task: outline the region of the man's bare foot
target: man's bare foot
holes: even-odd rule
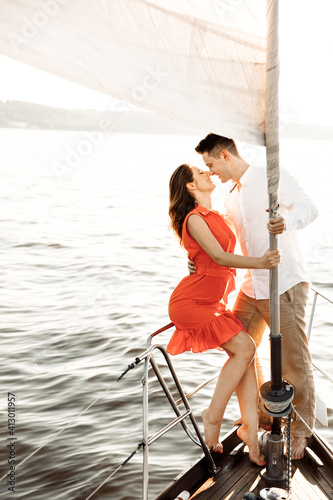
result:
[[[265,465],[265,459],[264,455],[260,454],[259,446],[258,437],[256,430],[253,432],[248,427],[243,424],[237,431],[238,437],[248,446],[249,450],[249,457],[251,461],[261,466]]]
[[[208,408],[203,410],[201,414],[204,426],[204,430],[205,442],[210,450],[214,450],[212,451],[217,452],[223,453],[223,447],[220,442],[219,438],[221,423],[217,423],[210,420],[209,410]]]
[[[291,459],[294,460],[298,460],[304,458],[305,451],[305,447],[306,449],[308,443],[308,439],[305,437],[293,437],[291,443]]]

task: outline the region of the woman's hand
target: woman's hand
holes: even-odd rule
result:
[[[268,249],[265,253],[260,259],[260,264],[261,264],[260,268],[266,269],[270,269],[275,267],[280,263],[281,259],[281,253],[279,249],[273,250],[272,251]]]

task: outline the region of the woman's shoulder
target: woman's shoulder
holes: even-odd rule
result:
[[[202,227],[203,220],[210,228],[212,223],[214,226],[220,223],[222,217],[220,213],[214,210],[208,209],[200,205],[196,205],[196,207],[188,213],[184,222],[183,230],[187,232],[187,228],[193,226],[193,225],[197,226]]]
[[[222,216],[219,212],[214,210],[208,209],[200,205],[196,205],[194,209],[190,211],[187,215],[187,218],[191,216],[192,215],[198,215],[205,218],[205,217],[212,216],[222,217]]]

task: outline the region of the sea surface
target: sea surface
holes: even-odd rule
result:
[[[0,475],[10,474],[10,459],[15,459],[15,491],[10,491],[9,475],[0,482],[0,498],[39,500],[85,500],[134,449],[142,440],[142,363],[131,371],[70,426],[19,467],[19,463],[36,450],[104,393],[127,367],[145,348],[147,335],[168,323],[167,304],[171,292],[187,271],[187,258],[168,228],[168,183],[171,173],[180,163],[187,162],[201,166],[201,158],[192,151],[201,136],[192,136],[95,133],[43,130],[0,129],[1,237],[0,258],[1,313],[0,402]],[[332,141],[283,140],[281,144],[281,163],[297,177],[320,209],[320,218],[299,233],[304,257],[313,285],[332,298],[333,268]],[[200,449],[193,444],[179,426],[150,446],[150,477],[149,494],[151,499],[200,455]],[[222,353],[212,351],[202,354],[185,353],[172,359],[184,388],[187,392],[217,372],[226,359]],[[140,452],[92,497],[97,500],[137,500],[141,499],[142,457]],[[333,305],[319,298],[310,344],[314,361],[332,376],[331,363],[333,351]],[[150,436],[174,416],[151,373],[149,405]],[[329,428],[318,425],[318,429],[333,445],[333,405],[331,383],[316,371],[317,392],[328,406]],[[214,388],[211,384],[190,400],[201,426],[200,412],[209,402]],[[226,433],[239,413],[236,397],[232,397],[222,427],[222,434]],[[241,145],[241,154],[251,162],[263,160],[263,149]],[[219,185],[214,192],[214,208],[223,209],[223,197],[228,187]],[[268,377],[268,333],[260,349]],[[15,405],[15,420],[8,429],[8,397]],[[166,345],[171,331],[160,335],[159,342]],[[165,373],[163,360],[157,356]]]

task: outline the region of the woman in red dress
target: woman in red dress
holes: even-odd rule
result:
[[[184,278],[172,293],[169,304],[169,315],[176,328],[166,350],[171,354],[177,354],[189,350],[200,352],[213,348],[224,349],[230,357],[221,370],[210,405],[202,413],[206,443],[212,450],[222,452],[219,436],[225,408],[234,390],[237,392],[242,418],[242,424],[238,431],[239,437],[249,446],[249,458],[259,465],[263,465],[263,457],[260,455],[257,434],[258,387],[254,362],[255,344],[240,321],[226,307],[228,295],[235,287],[234,277],[236,268],[272,268],[280,262],[280,255],[278,251],[268,251],[261,257],[247,257],[233,254],[236,241],[235,235],[219,213],[211,209],[211,194],[215,187],[208,172],[185,164],[177,168],[170,180],[170,202],[169,213],[171,220],[171,225],[182,245],[188,252],[188,258],[196,263],[197,272]]]

